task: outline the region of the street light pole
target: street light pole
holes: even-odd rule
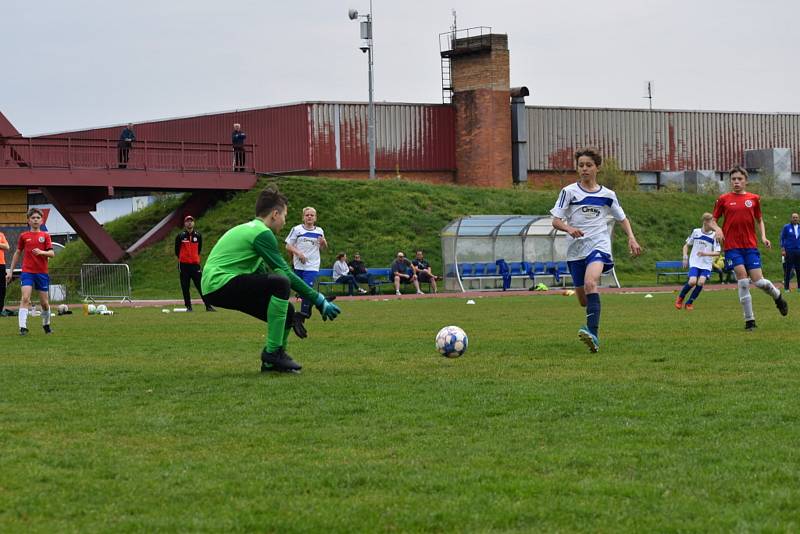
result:
[[[376,139],[374,95],[373,60],[372,18],[372,1],[370,0],[370,13],[367,19],[370,26],[369,47],[368,51],[369,89],[368,118],[369,154],[369,179],[376,179]]]
[[[368,75],[369,79],[368,84],[369,92],[368,115],[368,139],[369,161],[369,179],[376,179],[376,139],[374,95],[373,56],[372,17],[372,0],[370,0],[370,12],[366,15],[359,15],[356,9],[349,9],[348,16],[352,21],[360,17],[364,19],[361,23],[361,39],[364,41],[359,49],[368,54]]]

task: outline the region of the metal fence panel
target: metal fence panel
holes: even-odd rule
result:
[[[130,270],[128,264],[82,264],[80,273],[81,285],[81,294],[86,300],[95,301],[99,299],[114,299],[122,302],[126,300],[131,301]]]

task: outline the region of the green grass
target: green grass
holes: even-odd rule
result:
[[[800,411],[796,402],[800,379],[795,318],[800,305],[797,293],[789,295],[790,317],[781,319],[769,298],[753,290],[759,330],[745,334],[735,291],[704,292],[692,313],[672,309],[673,294],[603,295],[602,352],[591,356],[575,336],[583,314],[572,297],[533,295],[478,299],[473,307],[461,299],[342,301],[343,314],[333,324],[312,319],[307,340],[292,339],[288,351],[305,366],[302,375],[261,376],[257,358],[266,328],[259,322],[234,312],[163,315],[159,309],[120,309],[111,317],[73,315],[54,319],[55,336],[44,337],[34,317],[31,336],[17,339],[15,318],[0,319],[0,331],[8,341],[0,368],[0,532],[189,531],[328,532],[421,531],[436,532],[625,531],[797,531],[800,527]],[[432,348],[437,329],[455,323],[470,334],[470,350],[459,360],[441,359]]]
[[[287,225],[281,237],[285,238],[291,226],[301,221],[301,209],[310,204],[319,211],[319,223],[325,230],[331,247],[323,256],[323,266],[332,266],[336,253],[360,251],[369,267],[387,267],[399,249],[409,254],[416,248],[424,248],[435,272],[442,273],[440,231],[450,222],[464,215],[477,214],[548,214],[555,201],[558,191],[504,190],[424,184],[399,180],[361,181],[319,178],[289,177],[278,180],[281,190],[289,196],[290,204]],[[627,242],[621,229],[616,232],[614,251],[618,274],[623,285],[653,285],[655,281],[654,263],[659,260],[679,259],[684,240],[699,223],[701,214],[713,209],[715,197],[680,193],[636,193],[622,192],[619,198],[645,251],[639,259],[631,259],[627,253]],[[129,261],[135,298],[181,298],[173,246],[176,230],[168,238]],[[196,222],[205,239],[204,258],[219,237],[229,228],[252,218],[257,192],[270,181],[263,178],[255,190],[235,195],[230,201],[221,201]],[[777,248],[772,251],[762,248],[765,275],[777,281],[782,277],[778,247],[779,232],[797,205],[791,200],[766,199],[763,204],[768,233]],[[170,199],[107,225],[110,232],[126,247],[177,205],[177,200]],[[72,244],[52,262],[55,269],[77,273],[82,263],[95,261],[84,243]]]

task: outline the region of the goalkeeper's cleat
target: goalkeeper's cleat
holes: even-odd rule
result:
[[[689,303],[685,305],[685,310],[690,311],[694,310],[694,305],[691,303]]]
[[[683,305],[683,298],[679,296],[676,299],[674,304],[675,308],[679,310],[682,309]]]
[[[52,330],[50,325],[49,324],[47,325],[43,325],[43,329],[45,334],[52,334]]]
[[[579,339],[584,342],[592,353],[597,353],[599,350],[599,340],[597,336],[591,333],[587,327],[584,326],[579,329],[578,334]]]
[[[779,311],[782,316],[786,316],[788,313],[788,303],[783,297],[779,295],[778,299],[775,299],[775,304]]]
[[[285,351],[282,346],[275,351],[270,353],[271,352],[262,351],[261,358],[262,361],[261,372],[299,372],[302,368],[302,366],[293,360]]]
[[[756,321],[754,320],[747,320],[745,326],[745,331],[750,332],[751,332],[757,328]]]
[[[19,334],[20,336],[24,336],[28,335],[29,330],[27,328],[23,327],[19,329]]]

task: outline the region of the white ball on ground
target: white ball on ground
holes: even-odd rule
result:
[[[437,333],[435,340],[435,345],[438,352],[443,356],[450,358],[457,358],[464,354],[467,349],[468,343],[468,338],[464,330],[456,326],[446,326]]]

